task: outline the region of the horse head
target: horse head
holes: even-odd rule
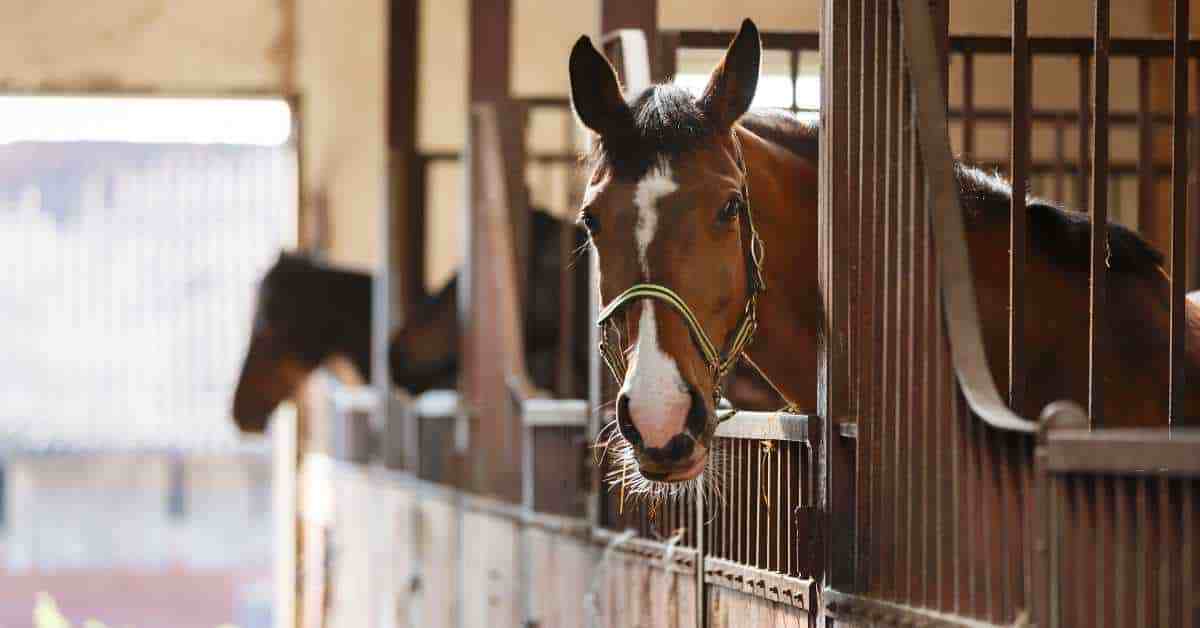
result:
[[[271,414],[282,400],[292,396],[312,371],[331,355],[342,354],[347,356],[364,377],[369,378],[370,312],[370,275],[325,267],[304,256],[282,253],[260,284],[249,346],[236,387],[233,402],[233,416],[239,428],[247,432],[262,432]]]
[[[761,46],[758,29],[747,19],[699,97],[673,85],[655,85],[639,94],[624,95],[612,67],[585,36],[576,43],[570,58],[572,104],[580,121],[594,133],[592,168],[579,217],[598,259],[605,339],[605,357],[621,385],[616,402],[616,427],[643,478],[651,481],[678,482],[695,478],[704,470],[716,425],[715,405],[722,379],[754,333],[754,301],[763,284],[759,264],[761,244],[750,215],[747,168],[734,126],[749,109],[759,77]]]

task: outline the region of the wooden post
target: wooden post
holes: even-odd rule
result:
[[[658,81],[664,79],[661,71],[662,61],[658,56],[658,0],[602,0],[600,10],[600,30],[601,34],[625,28],[640,29],[645,33],[648,49],[648,55],[652,65],[651,80]]]
[[[273,515],[275,529],[274,576],[275,583],[274,628],[295,628],[299,627],[298,601],[301,591],[298,567],[302,549],[300,545],[302,524],[298,513],[298,425],[295,406],[287,402],[276,412],[271,423],[273,463],[272,471]]]
[[[404,315],[410,315],[425,296],[424,275],[424,199],[417,196],[420,164],[417,158],[417,87],[419,83],[419,2],[415,0],[393,0],[390,6],[388,56],[388,117],[387,122],[390,186],[390,211],[385,210],[385,231],[390,237],[385,241],[387,266],[382,276],[387,283],[392,323],[399,323]],[[386,368],[386,355],[382,363]]]

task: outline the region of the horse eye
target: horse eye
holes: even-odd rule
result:
[[[718,215],[719,220],[723,222],[732,222],[737,216],[741,207],[741,201],[737,198],[732,198],[722,207]]]
[[[578,222],[588,231],[588,233],[594,236],[600,231],[600,224],[597,218],[590,212],[581,212]]]

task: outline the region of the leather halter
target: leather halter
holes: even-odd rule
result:
[[[720,402],[722,381],[739,359],[745,357],[745,350],[752,340],[757,328],[757,298],[767,288],[763,275],[764,245],[752,219],[748,182],[748,171],[738,136],[734,131],[732,136],[738,167],[742,176],[740,219],[741,240],[743,244],[744,261],[748,278],[749,294],[742,314],[737,325],[726,341],[723,351],[719,351],[702,327],[694,312],[682,297],[668,287],[657,283],[637,283],[618,295],[600,311],[597,323],[601,331],[599,350],[614,378],[619,382],[623,381],[628,367],[619,330],[612,317],[626,306],[636,300],[651,299],[666,303],[683,318],[692,339],[713,377],[714,387],[712,393],[715,404]],[[610,329],[617,335],[616,345],[609,338]]]

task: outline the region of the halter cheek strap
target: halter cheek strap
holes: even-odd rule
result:
[[[613,316],[631,302],[643,299],[651,299],[665,303],[681,316],[689,330],[689,334],[709,369],[714,381],[713,398],[717,403],[721,396],[721,382],[740,358],[745,357],[745,350],[752,340],[757,328],[757,297],[767,287],[763,276],[764,244],[753,222],[748,185],[748,173],[738,137],[734,133],[733,140],[738,166],[742,174],[741,234],[749,289],[749,294],[744,310],[723,351],[719,351],[704,330],[695,314],[682,297],[668,287],[654,283],[639,283],[632,286],[613,299],[599,314],[598,321],[601,331],[599,350],[617,382],[623,381],[628,366],[623,349],[625,344],[620,337],[620,329],[612,320]],[[761,369],[746,359],[761,375]],[[610,332],[616,336],[615,340],[609,337]]]

